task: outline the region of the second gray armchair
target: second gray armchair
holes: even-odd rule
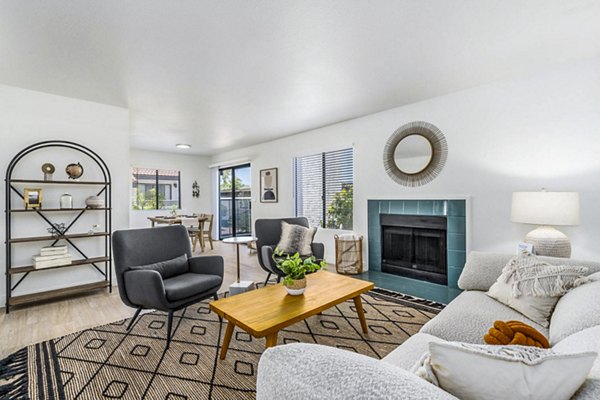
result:
[[[294,225],[298,225],[309,228],[308,218],[302,217],[294,217],[292,218],[258,219],[255,222],[255,234],[257,238],[256,244],[258,260],[260,265],[268,274],[265,282],[265,286],[273,273],[277,278],[277,283],[285,275],[276,265],[272,257],[274,251],[280,240],[282,230],[281,221]],[[312,243],[311,248],[314,257],[320,260],[324,259],[324,245],[321,243]]]

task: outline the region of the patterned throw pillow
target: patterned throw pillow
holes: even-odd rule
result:
[[[501,275],[488,291],[487,295],[519,312],[540,325],[545,327],[549,327],[549,319],[555,306],[559,299],[563,295],[570,289],[588,281],[584,276],[588,271],[588,267],[551,265],[538,259],[532,254],[525,252],[511,259],[504,268]]]
[[[506,346],[482,345],[454,342],[430,342],[429,352],[422,357],[418,365],[413,366],[413,372],[462,400],[522,399],[533,400],[568,400],[584,382],[597,356],[596,352],[559,353],[552,350],[526,346]]]
[[[293,225],[282,221],[282,231],[280,240],[276,247],[284,253],[291,255],[298,253],[303,257],[308,257],[312,256],[312,249],[311,247],[317,228],[308,228],[298,225]]]

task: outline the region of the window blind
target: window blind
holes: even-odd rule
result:
[[[307,217],[311,226],[318,226],[336,229],[352,229],[353,199],[353,148],[338,150],[294,158],[295,200],[295,211],[297,216]]]

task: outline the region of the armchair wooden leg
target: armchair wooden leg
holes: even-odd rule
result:
[[[272,274],[272,273],[269,272],[264,284],[264,286],[267,286],[267,284]]]
[[[214,300],[218,300],[219,298],[217,293],[216,292],[213,296]]]
[[[281,277],[280,275],[277,275],[277,283],[280,283]]]
[[[139,315],[143,307],[139,306],[134,314],[134,315],[130,321],[127,327],[127,331],[129,331],[132,327],[135,321]]]
[[[166,348],[169,348],[171,340],[171,333],[172,329],[173,317],[174,310],[169,310],[168,314],[167,327],[167,344]]]

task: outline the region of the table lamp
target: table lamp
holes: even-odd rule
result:
[[[539,227],[528,233],[525,238],[525,242],[533,244],[535,253],[538,255],[569,258],[571,254],[571,243],[567,236],[550,225],[559,226],[578,225],[580,217],[579,198],[579,192],[549,192],[543,190],[538,192],[514,192],[512,197],[511,222],[539,225]]]

